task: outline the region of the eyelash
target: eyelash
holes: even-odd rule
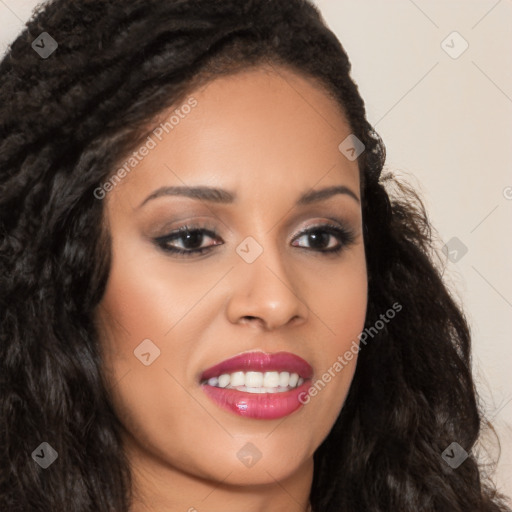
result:
[[[198,249],[181,249],[167,245],[169,242],[178,239],[182,239],[188,234],[202,233],[202,234],[212,238],[218,238],[217,234],[214,230],[204,226],[192,225],[185,225],[166,235],[154,239],[155,243],[162,249],[167,252],[183,257],[189,257],[193,255],[200,255],[208,251],[215,246],[224,244],[216,244]],[[340,243],[337,247],[323,250],[319,249],[310,249],[302,247],[303,249],[318,252],[326,256],[339,254],[344,249],[354,243],[355,239],[355,234],[349,229],[341,227],[335,224],[326,223],[309,227],[299,233],[296,238],[300,238],[306,234],[322,232],[327,233],[336,237]]]

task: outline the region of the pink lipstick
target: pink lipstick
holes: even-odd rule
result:
[[[294,354],[286,352],[280,352],[272,354],[263,352],[244,353],[224,361],[203,371],[200,377],[201,388],[210,399],[224,409],[245,417],[260,419],[275,419],[289,415],[303,405],[299,400],[299,396],[309,388],[314,369],[305,360]]]

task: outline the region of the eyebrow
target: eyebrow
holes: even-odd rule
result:
[[[224,189],[202,186],[191,187],[173,186],[168,187],[162,187],[156,190],[147,197],[138,207],[138,209],[151,200],[164,196],[181,196],[204,201],[223,204],[230,204],[236,201],[236,194]],[[328,199],[339,194],[346,195],[353,198],[359,204],[360,200],[354,192],[350,188],[341,185],[324,188],[319,190],[311,190],[304,193],[296,200],[296,205],[303,206],[319,201]]]

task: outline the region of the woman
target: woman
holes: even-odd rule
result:
[[[41,8],[0,64],[2,106],[1,179],[1,321],[2,436],[1,510],[17,511],[45,510],[158,512],[191,511],[507,511],[503,500],[481,476],[472,450],[483,424],[470,371],[470,333],[464,315],[450,296],[432,259],[429,221],[416,192],[382,175],[385,147],[369,123],[343,48],[307,1],[56,1]]]

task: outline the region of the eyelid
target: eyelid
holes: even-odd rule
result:
[[[318,221],[311,225],[306,226],[292,236],[291,241],[299,239],[313,231],[323,231],[336,238],[338,242],[337,247],[326,249],[318,249],[299,246],[293,246],[318,256],[337,256],[344,251],[355,242],[357,235],[356,231],[346,224],[347,223],[329,219],[329,221]],[[207,223],[189,222],[178,227],[166,235],[158,237],[153,240],[156,245],[161,249],[171,255],[178,258],[191,258],[210,252],[215,247],[224,243],[216,243],[195,249],[182,249],[178,247],[165,245],[172,241],[181,239],[185,233],[198,232],[212,239],[217,239],[221,238],[215,227],[211,226]]]
[[[353,232],[353,229],[351,228],[349,223],[336,218],[324,217],[325,220],[316,221],[311,224],[307,224],[296,233],[291,236],[290,240],[292,240],[296,237],[300,235],[304,234],[310,231],[311,229],[329,227],[333,227],[347,231]]]
[[[185,219],[175,227],[162,229],[163,233],[164,234],[152,237],[155,239],[169,238],[170,236],[179,234],[180,231],[192,231],[196,230],[205,231],[211,231],[210,235],[220,236],[218,228],[212,221],[208,220],[201,221],[191,220],[189,221]],[[333,217],[323,217],[324,220],[316,221],[303,227],[297,232],[292,233],[288,238],[288,241],[292,241],[296,237],[305,233],[314,228],[321,228],[327,226],[332,225],[345,231],[350,232],[355,235],[356,231],[351,227],[349,222],[344,220]]]

